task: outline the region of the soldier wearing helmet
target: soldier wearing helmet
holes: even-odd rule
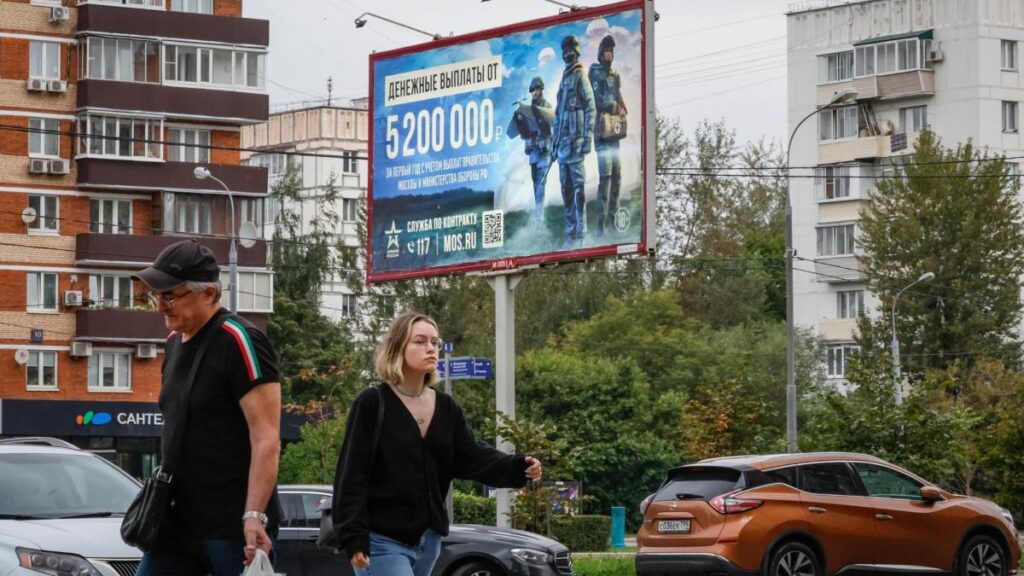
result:
[[[546,182],[552,160],[552,127],[554,112],[552,105],[543,97],[544,83],[540,76],[536,76],[530,82],[529,89],[531,96],[529,104],[521,101],[517,103],[512,122],[509,127],[508,133],[510,137],[518,136],[522,137],[530,164],[535,201],[534,210],[534,227],[542,226],[543,204]]]
[[[559,164],[561,190],[565,211],[566,248],[583,239],[585,194],[584,186],[586,178],[584,158],[592,150],[595,119],[595,108],[594,95],[579,58],[581,51],[579,42],[575,36],[569,35],[564,38],[561,44],[563,59],[566,65],[559,88],[554,123],[554,154]]]
[[[596,122],[595,145],[598,157],[599,182],[597,196],[597,236],[604,235],[605,227],[613,224],[619,205],[619,195],[621,182],[620,141],[625,135],[625,119],[627,112],[621,93],[621,79],[619,73],[611,68],[614,57],[615,41],[611,35],[607,35],[601,41],[598,52],[598,61],[590,66],[588,76],[593,89],[597,114]]]

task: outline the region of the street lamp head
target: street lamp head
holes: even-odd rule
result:
[[[211,175],[210,171],[206,168],[201,166],[197,166],[193,172],[194,177],[201,180],[209,178]]]
[[[917,280],[917,282],[924,282],[933,280],[935,278],[935,274],[934,273],[929,271],[921,275]]]
[[[360,28],[364,27],[367,22],[365,18],[356,18],[354,22],[356,28]]]
[[[842,90],[838,91],[834,96],[830,102],[832,104],[855,99],[857,97],[858,93],[857,89],[853,87],[847,87]]]

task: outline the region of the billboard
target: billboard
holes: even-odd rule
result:
[[[653,143],[653,0],[631,0],[502,28],[370,55],[370,183],[368,195],[368,282],[373,282],[470,271],[510,269],[546,262],[576,260],[653,250]]]

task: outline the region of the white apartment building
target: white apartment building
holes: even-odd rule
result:
[[[323,189],[333,177],[340,196],[334,208],[341,220],[335,232],[346,245],[356,246],[363,240],[356,234],[359,211],[366,199],[367,182],[368,102],[364,97],[343,105],[319,105],[271,113],[266,123],[243,127],[241,137],[242,149],[256,148],[260,152],[242,151],[242,161],[246,164],[268,167],[270,183],[269,190],[284,173],[290,161],[299,169],[302,222],[301,234],[305,234],[315,214],[323,209]],[[352,291],[336,274],[334,280],[325,286],[321,298],[322,313],[336,321],[356,315],[358,304]],[[282,207],[269,207],[267,215],[253,215],[252,221],[264,223],[264,237],[271,238],[275,213]],[[300,152],[304,155],[288,155],[287,152]],[[325,155],[316,158],[310,154]]]
[[[866,206],[876,181],[869,177],[885,173],[892,158],[912,153],[919,131],[928,125],[948,147],[971,139],[979,148],[1011,157],[1024,153],[1020,130],[1020,108],[1024,95],[1019,46],[1024,39],[1024,0],[816,0],[792,5],[788,14],[788,113],[790,133],[804,116],[829,103],[839,91],[853,87],[858,95],[849,105],[829,108],[803,125],[795,136],[791,154],[794,245],[794,302],[796,326],[810,328],[828,342],[827,373],[832,378],[844,378],[859,313],[878,314],[878,300],[867,290],[865,277],[856,260],[859,215]],[[813,171],[816,178],[796,177]]]

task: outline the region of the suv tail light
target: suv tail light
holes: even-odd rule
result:
[[[763,505],[763,501],[758,500],[737,498],[733,495],[744,489],[738,489],[715,497],[709,501],[709,505],[715,510],[721,514],[729,514],[740,513],[757,508]]]

